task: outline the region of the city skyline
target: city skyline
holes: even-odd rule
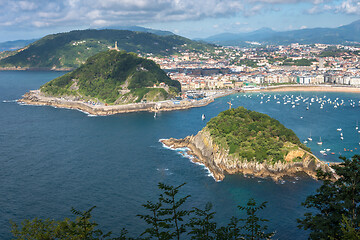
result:
[[[167,0],[152,0],[130,1],[126,0],[116,1],[112,0],[94,1],[73,0],[63,1],[45,1],[41,0],[35,1],[6,1],[0,0],[0,29],[1,33],[0,42],[22,39],[40,38],[48,34],[80,29],[95,28],[102,28],[112,26],[130,26],[134,25],[169,31],[188,38],[205,38],[219,33],[228,32],[236,33],[253,31],[265,27],[280,31],[319,27],[338,27],[360,19],[360,3],[355,0],[338,1],[334,0],[245,0],[241,1],[227,0],[197,1],[179,0],[175,1]]]

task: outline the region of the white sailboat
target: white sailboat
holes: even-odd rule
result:
[[[320,139],[317,143],[318,145],[322,145],[323,143],[321,140],[321,136]]]
[[[205,120],[205,116],[206,115],[202,114],[202,120]]]
[[[311,131],[310,134],[310,135],[307,139],[310,141],[312,141],[311,135]]]

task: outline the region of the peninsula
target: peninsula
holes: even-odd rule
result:
[[[206,105],[213,101],[215,97],[222,96],[222,94],[200,100],[171,100],[178,96],[181,90],[180,83],[169,78],[165,72],[153,61],[136,56],[136,54],[123,51],[111,50],[99,53],[91,57],[81,66],[75,70],[51,81],[45,84],[38,90],[34,90],[24,94],[22,99],[18,100],[19,102],[32,105],[48,105],[63,108],[77,109],[95,115],[108,115],[127,112],[150,111],[165,111],[185,109],[193,107],[198,107]]]
[[[331,171],[330,167],[315,157],[306,146],[302,144],[293,131],[284,127],[280,122],[264,114],[248,110],[242,107],[235,109],[226,110],[210,120],[205,127],[194,136],[188,136],[183,139],[175,139],[173,138],[161,140],[162,143],[173,149],[185,147],[189,149],[189,153],[195,157],[194,161],[204,164],[211,172],[216,180],[223,180],[226,174],[231,174],[242,173],[264,178],[269,177],[276,181],[280,180],[285,176],[295,176],[298,172],[303,172],[315,179],[317,170]]]

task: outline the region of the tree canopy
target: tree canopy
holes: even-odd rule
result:
[[[158,65],[153,61],[138,57],[133,53],[128,53],[121,51],[110,50],[96,54],[88,59],[85,64],[73,71],[55,79],[45,84],[41,87],[42,91],[50,95],[81,95],[96,98],[104,101],[108,103],[114,103],[121,95],[120,90],[127,89],[137,96],[139,102],[143,96],[151,90],[161,93],[166,99],[168,92],[176,94],[181,90],[181,86],[179,82],[169,78],[164,71],[160,69]],[[154,84],[158,85],[164,82],[169,88],[169,92],[162,89],[150,89]],[[143,89],[141,92],[139,89]]]
[[[272,162],[284,161],[284,157],[289,150],[301,148],[308,150],[310,150],[302,144],[299,139],[292,130],[288,129],[278,121],[265,114],[245,109],[244,107],[237,107],[239,108],[227,110],[221,113],[216,117],[212,118],[208,123],[206,127],[209,131],[215,142],[224,148],[229,150],[229,154],[233,155],[240,160],[255,160],[262,163],[265,160]]]
[[[322,185],[316,192],[316,194],[308,196],[306,200],[303,204],[306,208],[312,209],[313,211],[305,214],[304,218],[297,220],[300,223],[299,228],[311,231],[310,236],[311,239],[359,239],[360,235],[360,155],[354,155],[350,160],[343,157],[340,158],[344,161],[341,164],[333,166],[335,172],[338,177],[334,182],[331,173],[318,172],[318,179],[324,181]]]

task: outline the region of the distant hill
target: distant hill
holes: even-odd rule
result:
[[[41,88],[41,92],[45,93],[51,96],[74,96],[83,99],[97,99],[104,102],[117,104],[133,102],[139,102],[144,100],[151,101],[155,101],[164,100],[170,97],[174,97],[181,90],[181,86],[179,82],[169,78],[163,70],[153,61],[138,57],[133,53],[127,53],[123,51],[111,50],[99,53],[91,57],[80,67],[73,71],[51,81],[45,84]],[[159,83],[164,83],[166,87],[161,87]],[[155,89],[154,85],[158,86]]]
[[[213,48],[213,45],[196,42],[180,36],[175,35],[159,36],[151,33],[137,32],[125,30],[77,30],[69,32],[54,34],[46,36],[20,50],[15,54],[0,60],[0,67],[42,68],[45,69],[60,69],[69,68],[73,69],[79,66],[85,62],[87,58],[114,46],[116,40],[120,49],[128,52],[145,53],[151,53],[155,55],[171,55],[185,50],[206,51]]]
[[[293,43],[310,44],[318,43],[331,44],[340,44],[352,42],[360,42],[360,19],[350,24],[335,28],[312,28],[289,31],[277,32],[267,28],[260,29],[253,32],[236,34],[226,33],[215,35],[202,40],[207,42],[222,45],[242,46],[251,42],[258,42],[264,44],[270,44],[285,45]]]
[[[156,35],[163,36],[173,35],[175,34],[169,31],[158,30],[149,28],[146,28],[138,26],[108,26],[110,27],[102,28],[99,30],[107,29],[124,30],[132,31],[143,32],[151,33]]]
[[[29,40],[19,40],[11,41],[1,42],[0,45],[0,52],[6,51],[10,51],[15,50],[22,48],[31,43],[37,40],[38,39],[31,39]]]

